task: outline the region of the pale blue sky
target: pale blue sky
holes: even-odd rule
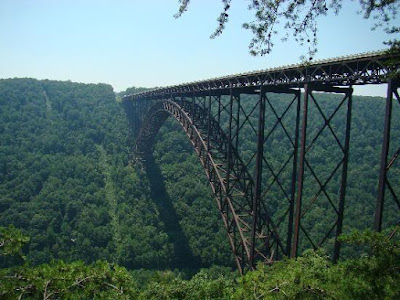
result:
[[[217,24],[216,19],[222,7],[221,0],[192,0],[189,10],[179,20],[173,17],[179,6],[178,0],[0,0],[0,78],[27,77],[42,79],[67,80],[88,83],[96,83],[101,82],[111,84],[117,92],[132,86],[152,87],[170,85],[236,73],[262,69],[300,62],[299,57],[307,52],[294,43],[281,43],[278,39],[271,55],[264,57],[252,57],[248,52],[248,44],[251,37],[249,32],[241,28],[242,23],[249,20],[253,16],[247,10],[248,0],[232,0],[230,20],[223,35],[216,39],[208,39]],[[383,49],[382,42],[388,38],[381,30],[371,31],[372,21],[363,19],[357,12],[358,5],[352,1],[345,1],[345,6],[339,16],[333,16],[319,19],[319,51],[315,59],[321,59]],[[361,94],[384,95],[384,87],[375,86],[356,91]]]

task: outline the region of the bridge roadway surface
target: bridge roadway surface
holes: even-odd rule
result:
[[[139,93],[124,96],[124,99],[147,99],[164,98],[173,95],[186,95],[190,97],[195,93],[197,95],[222,94],[230,95],[229,88],[237,89],[241,88],[244,93],[250,93],[254,92],[254,88],[258,88],[262,85],[267,86],[292,87],[297,88],[302,87],[308,83],[312,83],[330,86],[344,86],[374,84],[386,83],[388,80],[387,75],[398,69],[398,61],[400,57],[399,53],[390,54],[385,51],[372,52],[317,61],[309,64],[298,64],[245,73],[238,74],[182,84],[154,89]],[[396,61],[397,59],[397,63],[391,64]]]
[[[335,261],[339,258],[341,245],[338,237],[342,232],[346,194],[351,125],[353,85],[389,83],[385,107],[384,126],[376,207],[373,217],[375,230],[381,231],[384,218],[384,203],[392,201],[399,212],[400,206],[398,185],[400,178],[388,177],[400,152],[400,141],[392,141],[394,151],[389,151],[391,139],[393,105],[400,105],[399,90],[400,52],[379,51],[318,61],[312,63],[292,65],[153,89],[123,97],[123,103],[136,141],[135,150],[136,156],[145,159],[146,155],[151,155],[155,137],[159,129],[171,114],[182,126],[198,155],[214,194],[238,268],[241,273],[254,268],[258,260],[269,264],[285,256],[296,257],[300,249],[324,247]],[[310,151],[327,131],[338,150],[337,164],[327,177],[318,174],[310,156]],[[319,205],[329,206],[335,218],[330,220],[323,237],[315,237],[305,217],[316,205],[318,199]],[[287,139],[287,154],[278,168],[273,166],[266,152],[271,135],[280,128]],[[342,96],[333,112],[325,112],[313,91],[335,93]],[[248,130],[252,131],[255,148],[250,158],[245,159],[241,156],[240,147],[243,139],[249,139]],[[271,94],[285,94],[291,97],[283,111],[278,112]],[[322,121],[317,132],[310,128],[309,108],[312,103],[316,107],[312,112],[320,115]],[[279,215],[271,205],[270,195],[272,191],[281,193],[283,212]],[[249,112],[243,105],[244,99],[240,99],[243,94],[253,95],[254,106]],[[343,114],[344,129],[341,134],[332,121],[338,114]],[[335,177],[339,177],[340,189],[335,195],[329,187]],[[308,178],[314,179],[313,195],[303,195],[303,191],[310,188]],[[287,123],[288,111],[294,111],[295,119],[291,127]],[[269,119],[275,119],[273,126],[266,124],[267,107]]]

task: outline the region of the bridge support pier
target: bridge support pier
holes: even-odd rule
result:
[[[261,193],[262,171],[263,158],[264,146],[264,136],[265,114],[265,94],[262,84],[260,88],[259,107],[258,129],[257,144],[257,152],[256,157],[255,176],[254,174],[255,182],[255,189],[252,208],[252,225],[250,263],[252,268],[256,267],[255,266],[255,260],[256,236],[256,232],[260,229],[259,220],[259,214],[261,199]]]
[[[315,249],[323,246],[332,253],[334,261],[339,259],[341,246],[338,239],[343,227],[348,166],[352,108],[352,88],[347,87],[352,83],[357,84],[381,83],[376,77],[354,81],[356,77],[366,73],[358,68],[378,68],[372,74],[382,71],[382,64],[374,62],[361,63],[357,60],[353,65],[334,64],[335,69],[324,64],[315,68],[307,67],[270,74],[251,74],[233,79],[228,78],[152,91],[125,99],[124,103],[136,140],[136,152],[143,156],[150,151],[157,132],[170,114],[178,121],[189,138],[204,168],[224,223],[239,272],[243,273],[254,268],[258,260],[269,264],[283,256],[297,257],[299,251],[309,246]],[[400,154],[400,150],[390,148],[390,139],[393,103],[400,103],[398,91],[400,80],[390,79],[388,89],[378,192],[375,214],[375,230],[381,231],[384,212],[384,197],[392,196],[400,210],[400,202],[390,176],[389,171]],[[343,98],[320,105],[315,92],[343,94]],[[314,220],[323,221],[323,227],[316,228]],[[318,153],[317,158],[311,158],[310,149]],[[283,96],[269,97],[273,94],[290,94],[290,97]],[[349,78],[348,70],[355,70],[353,77]],[[304,83],[304,96],[302,100],[300,89]],[[275,138],[280,138],[278,147]],[[337,76],[342,71],[344,77]]]
[[[395,150],[393,155],[389,157],[391,130],[393,103],[397,101],[400,106],[400,99],[398,91],[400,87],[400,79],[389,79],[388,84],[386,103],[382,149],[381,154],[381,162],[379,178],[378,191],[375,213],[375,230],[379,232],[382,230],[382,222],[386,187],[388,188],[395,202],[397,203],[398,209],[400,209],[400,196],[397,195],[388,178],[388,173],[398,157],[400,153],[400,147],[396,150]],[[397,184],[400,180],[398,178]]]
[[[300,90],[290,88],[265,86],[261,85],[257,90],[259,97],[257,104],[258,108],[254,107],[253,111],[257,116],[257,126],[253,129],[256,134],[256,145],[254,173],[254,187],[252,207],[252,236],[251,251],[253,255],[251,261],[253,266],[260,259],[266,262],[277,260],[284,255],[289,255],[292,237],[296,177],[297,171],[297,161],[300,109]],[[268,152],[274,149],[268,145],[274,133],[280,129],[288,142],[287,148],[288,152],[283,156],[278,168],[277,163],[271,161]],[[271,217],[269,210],[274,209],[274,205],[270,196],[271,192],[274,188],[281,193],[285,210],[278,216]],[[282,184],[281,175],[287,171],[290,175],[291,184]],[[291,99],[286,97],[274,99],[272,94],[281,95],[294,95]],[[294,124],[286,118],[290,110],[295,119]],[[281,111],[276,110],[274,100],[280,101]],[[245,115],[245,119],[249,119],[250,115]],[[283,228],[285,223],[288,228]],[[281,105],[286,102],[285,106]]]
[[[301,138],[300,157],[298,175],[298,187],[296,201],[296,208],[294,224],[294,234],[290,257],[296,257],[298,254],[300,234],[304,234],[305,238],[315,250],[325,244],[335,230],[333,249],[333,259],[338,260],[340,253],[340,243],[337,238],[342,232],[343,217],[347,180],[347,171],[349,156],[352,102],[352,88],[340,88],[331,86],[327,86],[306,84],[304,88],[303,119],[302,123]],[[307,154],[318,139],[323,131],[328,129],[333,136],[342,154],[340,161],[324,181],[320,177],[317,172],[313,169],[312,164],[307,158]],[[324,196],[329,203],[331,208],[335,211],[336,216],[322,240],[316,242],[302,225],[301,221],[320,196]],[[316,98],[312,91],[344,94],[343,98],[333,111],[329,117],[323,112]],[[310,101],[313,101],[314,105],[321,116],[323,120],[323,125],[311,139],[308,139],[309,128],[308,119],[308,114]],[[346,115],[346,127],[344,135],[344,142],[340,140],[331,123],[333,119],[339,110],[347,102]],[[313,178],[317,184],[317,191],[306,205],[303,202],[303,197],[305,174],[306,168],[308,171],[308,178]],[[340,194],[337,200],[333,199],[328,189],[328,184],[340,168],[342,168],[340,183]]]

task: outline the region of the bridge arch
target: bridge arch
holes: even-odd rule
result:
[[[268,215],[264,212],[264,218],[270,222],[271,231],[268,233],[255,230],[253,222],[255,223],[253,202],[254,192],[254,182],[245,164],[217,121],[210,116],[207,110],[199,105],[186,100],[168,100],[155,101],[149,108],[141,123],[135,146],[135,155],[144,159],[151,153],[157,133],[168,117],[172,116],[179,122],[195,150],[204,169],[217,203],[218,209],[222,218],[239,271],[243,273],[247,269],[253,269],[255,260],[272,261],[273,256],[272,245],[276,244],[283,249],[283,246]],[[231,152],[231,157],[226,153]],[[262,211],[266,212],[266,206]]]
[[[284,255],[296,258],[301,249],[327,247],[335,260],[339,259],[341,244],[338,238],[343,231],[343,225],[349,160],[353,86],[360,85],[388,83],[378,190],[374,220],[376,230],[381,232],[384,215],[384,200],[387,196],[400,208],[398,193],[392,186],[396,181],[387,175],[395,176],[392,163],[399,157],[398,140],[391,144],[392,106],[400,104],[399,92],[400,84],[398,78],[391,75],[400,69],[399,53],[374,52],[320,61],[222,77],[161,88],[124,96],[123,103],[132,129],[137,140],[136,151],[143,154],[150,149],[157,131],[168,116],[173,115],[181,125],[188,136],[205,170],[225,224],[236,261],[241,272],[253,268],[256,260],[270,261],[279,259]],[[311,159],[311,152],[322,140],[323,135],[328,135],[337,149],[327,156],[335,161],[335,167],[320,173]],[[330,218],[324,228],[314,230],[311,213],[319,205],[326,205]],[[271,139],[277,127],[288,144],[282,153],[278,150],[270,157]],[[279,111],[266,93],[290,94],[295,97]],[[322,93],[334,93],[338,96],[331,109],[323,109],[317,95]],[[238,154],[242,138],[248,139],[248,131],[254,140],[249,154],[242,152],[245,164]],[[250,100],[250,112],[241,103],[241,95],[254,95],[256,99]],[[293,122],[289,129],[286,122],[289,110],[296,110],[291,116]],[[344,120],[339,133],[334,123],[334,118]],[[318,118],[313,123],[310,116],[316,113]],[[276,156],[282,157],[277,165],[274,161]],[[281,208],[279,215],[273,206]],[[279,199],[272,194],[276,189]],[[388,150],[396,146],[394,153]],[[286,245],[282,246],[283,239]]]

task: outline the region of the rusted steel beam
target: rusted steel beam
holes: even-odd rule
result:
[[[352,105],[352,96],[353,90],[351,89],[346,93],[347,101],[346,125],[345,138],[345,143],[343,153],[344,151],[342,170],[342,176],[340,190],[338,214],[336,229],[334,250],[333,259],[335,261],[339,260],[340,254],[340,250],[341,244],[338,239],[342,231],[344,213],[344,209],[346,192],[347,183],[348,165],[349,156],[350,140],[351,127]]]
[[[296,112],[295,135],[293,154],[292,174],[291,185],[291,191],[289,207],[288,224],[287,238],[286,247],[286,251],[287,255],[290,255],[291,251],[292,240],[293,230],[293,226],[294,208],[296,191],[297,169],[298,144],[299,134],[300,112],[301,96],[300,89],[295,96],[297,99]]]
[[[259,212],[259,208],[261,200],[262,169],[264,146],[264,135],[265,113],[265,93],[263,90],[262,85],[260,89],[259,104],[259,111],[257,139],[257,150],[256,159],[255,174],[254,176],[255,180],[254,193],[252,211],[252,224],[251,243],[250,264],[253,269],[255,266],[255,261],[256,237],[256,232],[261,229],[258,225]]]
[[[388,184],[387,173],[394,161],[397,157],[399,153],[395,153],[392,159],[388,163],[388,159],[390,143],[391,126],[392,116],[393,96],[395,95],[400,104],[400,100],[397,91],[400,85],[399,80],[394,79],[390,79],[388,83],[387,92],[384,126],[383,137],[383,141],[381,155],[381,163],[379,177],[378,192],[376,205],[375,212],[375,221],[374,225],[376,231],[381,231],[382,227],[383,212],[384,208],[385,194],[385,189]],[[396,195],[391,191],[394,197],[396,197]]]
[[[352,88],[327,87],[306,85],[305,91],[302,130],[301,151],[298,178],[298,186],[296,204],[296,212],[294,224],[295,228],[294,233],[293,245],[291,251],[291,257],[297,256],[298,252],[299,240],[300,232],[303,232],[305,236],[314,248],[321,247],[335,229],[334,261],[339,258],[340,248],[338,237],[342,232],[343,217],[347,180],[347,170],[349,153],[351,114],[351,104]],[[320,179],[320,175],[314,171],[306,156],[308,152],[321,135],[323,131],[329,129],[337,144],[340,148],[343,154],[339,162],[324,182]],[[306,231],[301,224],[301,220],[314,205],[316,201],[323,194],[331,206],[334,210],[337,216],[322,240],[317,243],[311,239],[311,237]],[[314,91],[341,93],[345,96],[330,116],[326,116],[315,97],[311,94]],[[308,112],[308,106],[311,99],[323,119],[323,125],[312,139],[307,142]],[[345,102],[347,102],[346,119],[346,128],[344,142],[340,141],[334,129],[331,125],[331,121]],[[304,178],[305,166],[311,174],[311,178],[315,179],[318,186],[318,190],[305,208],[302,204],[303,200]],[[327,192],[327,186],[333,177],[340,168],[342,168],[341,179],[340,193],[336,202]]]
[[[360,54],[344,57],[340,57],[326,60],[318,61],[308,64],[299,64],[240,74],[233,75],[211,79],[155,89],[127,96],[123,99],[137,99],[141,98],[164,99],[175,93],[181,94],[190,93],[195,93],[199,95],[210,90],[214,93],[221,95],[229,95],[229,88],[241,88],[243,93],[255,93],[254,88],[261,85],[268,86],[295,87],[302,87],[306,84],[311,83],[320,84],[330,86],[348,86],[353,85],[376,84],[387,82],[391,73],[400,67],[400,52],[379,51],[377,52]]]
[[[229,138],[219,126],[218,122],[210,116],[210,101],[207,109],[196,104],[194,109],[197,113],[193,113],[193,103],[191,98],[189,101],[180,99],[179,103],[171,100],[160,101],[155,103],[145,119],[138,142],[142,142],[141,148],[151,151],[151,143],[155,141],[149,138],[155,135],[165,117],[164,113],[170,113],[180,122],[200,159],[218,204],[219,209],[227,231],[235,258],[241,273],[253,268],[250,259],[251,237],[252,221],[251,223],[252,201],[254,194],[254,183],[244,163],[240,158],[236,148],[233,144],[236,140]],[[260,217],[266,220],[258,228],[255,237],[258,245],[264,245],[270,243],[278,237],[274,231],[265,206],[260,211]],[[265,252],[267,248],[254,248],[256,255],[267,263],[272,258]],[[227,148],[231,148],[231,156],[229,161],[227,155],[219,156],[217,164],[214,158],[219,153],[227,153]],[[220,97],[213,97],[221,111],[222,105]],[[238,95],[234,95],[233,101],[238,101]],[[235,103],[235,109],[240,109],[239,103]],[[273,243],[281,245],[280,240]],[[237,127],[239,122],[232,127]],[[234,117],[231,122],[235,123]],[[227,106],[231,105],[228,101]]]
[[[306,152],[307,127],[308,113],[308,106],[309,96],[311,92],[310,86],[307,83],[304,88],[305,89],[304,93],[303,114],[302,126],[301,137],[301,143],[300,156],[298,176],[298,185],[297,192],[296,205],[294,225],[294,232],[293,243],[291,249],[290,257],[296,257],[298,252],[298,248],[300,231],[301,207],[303,189],[304,177],[305,156]]]
[[[135,112],[135,119],[130,120],[131,126],[138,129],[136,151],[140,153],[151,150],[156,133],[170,113],[180,123],[190,140],[202,164],[216,200],[238,268],[241,273],[254,268],[255,262],[259,260],[269,263],[283,255],[297,256],[300,237],[308,240],[315,249],[323,244],[328,237],[335,236],[334,253],[334,260],[339,259],[340,245],[337,239],[342,231],[347,178],[347,169],[349,153],[351,110],[351,91],[343,86],[384,82],[392,69],[400,67],[384,65],[387,56],[380,54],[327,61],[305,66],[294,66],[219,78],[211,80],[164,88],[124,97],[124,105],[127,109]],[[325,129],[330,131],[343,152],[343,157],[325,182],[321,181],[307,159],[306,154]],[[382,150],[382,162],[375,218],[375,227],[380,231],[386,186],[395,198],[399,202],[386,174],[400,153],[400,148],[390,160],[388,156],[390,135],[391,105],[395,94],[400,105],[400,100],[397,93],[398,81],[389,83],[390,89],[390,102],[388,93],[384,134],[386,138]],[[302,218],[320,195],[325,195],[337,215],[336,221],[319,244],[313,241]],[[294,149],[276,170],[264,153],[264,145],[275,129],[281,125],[290,142],[290,146]],[[257,138],[257,149],[250,160],[244,164],[239,154],[241,131],[245,122],[249,123]],[[347,95],[332,114],[327,117],[313,96],[312,91],[339,93]],[[309,106],[314,103],[325,122],[314,138],[307,144],[307,123]],[[267,194],[271,187],[280,189],[287,203],[284,211],[277,216],[269,214]],[[330,122],[345,101],[347,101],[346,133],[343,146],[342,138],[335,133],[335,129]],[[313,197],[307,207],[302,206],[305,175],[305,167],[317,183],[320,189]],[[274,104],[265,93],[278,93],[293,94],[294,98],[283,113],[274,109]],[[340,195],[332,201],[325,187],[341,167]],[[242,106],[240,94],[260,95],[259,102],[254,101],[254,109],[247,113]],[[292,105],[296,105],[296,118],[294,127],[289,130],[282,120]],[[277,119],[270,131],[265,132],[266,104],[272,113],[269,117]],[[298,157],[301,103],[300,92],[301,87],[305,88],[301,129],[300,156]],[[282,176],[289,167],[292,162],[290,189],[282,183]],[[264,188],[263,168],[271,174]],[[221,126],[221,121],[228,119],[228,127],[225,133]],[[252,119],[258,111],[258,126],[253,126]],[[279,233],[286,235],[285,246],[280,239]],[[253,166],[255,157],[255,168],[249,173],[249,165]]]

